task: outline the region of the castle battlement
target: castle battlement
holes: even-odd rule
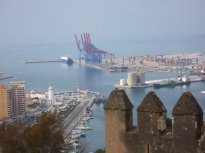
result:
[[[166,116],[166,109],[164,105],[154,92],[150,92],[146,95],[137,109],[137,127],[133,125],[133,105],[130,101],[124,90],[115,89],[111,93],[104,107],[105,119],[105,131],[106,153],[205,153],[205,126],[203,126],[203,111],[202,109],[192,94],[188,92],[183,93],[177,102],[173,109],[172,114],[172,123]]]

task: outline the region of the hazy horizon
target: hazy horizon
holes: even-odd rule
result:
[[[20,0],[16,1],[12,0],[0,0],[0,19],[1,23],[0,28],[0,46],[24,45],[41,44],[49,44],[74,43],[74,33],[79,35],[85,32],[89,32],[94,40],[102,42],[119,41],[130,41],[160,39],[189,39],[193,37],[205,37],[205,22],[204,18],[205,14],[205,1],[201,0],[175,0],[169,1],[157,0],[153,1],[141,0],[129,0],[125,1],[121,0],[105,0],[101,1],[91,0],[84,1],[78,0],[63,0],[59,1],[53,0],[34,0],[36,1]]]

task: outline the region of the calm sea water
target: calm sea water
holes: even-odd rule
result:
[[[69,66],[62,63],[29,64],[25,64],[25,61],[30,60],[39,60],[58,59],[63,55],[67,54],[76,57],[78,56],[77,49],[74,44],[60,44],[58,45],[36,45],[13,47],[0,47],[0,72],[5,72],[6,74],[13,75],[15,78],[2,81],[0,83],[6,83],[15,80],[26,80],[26,90],[37,89],[37,90],[46,91],[49,84],[53,84],[56,91],[74,90],[77,86],[89,89],[89,90],[101,92],[102,94],[107,95],[114,89],[113,85],[118,83],[121,78],[126,78],[128,73],[111,73],[83,67],[76,65]],[[146,42],[142,41],[132,42],[101,42],[95,45],[105,50],[110,50],[114,53],[120,56],[136,55],[161,54],[192,51],[198,51],[205,54],[205,39],[198,38],[194,39],[171,41],[152,41],[150,40]],[[164,103],[167,109],[167,115],[171,118],[172,109],[181,94],[185,91],[191,91],[205,111],[205,96],[201,94],[201,90],[205,90],[205,82],[197,82],[190,85],[172,88],[163,88],[155,90],[153,88],[133,89],[125,89],[128,96],[135,107],[133,110],[134,118],[134,124],[136,125],[137,116],[136,113],[136,108],[140,103],[145,95],[150,91],[154,90],[159,97]],[[88,122],[93,129],[93,130],[87,132],[87,136],[84,141],[87,145],[89,151],[93,151],[99,148],[104,148],[104,121],[103,104],[98,105],[93,105],[93,111],[94,119]],[[175,77],[178,73],[146,73],[146,80],[171,77]]]

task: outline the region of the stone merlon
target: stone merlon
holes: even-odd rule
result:
[[[124,90],[116,89],[112,91],[109,96],[105,105],[104,104],[104,109],[106,110],[110,109],[111,110],[128,110],[133,108],[133,104],[130,101]]]
[[[157,112],[156,113],[162,112],[166,112],[166,108],[165,107],[161,101],[156,95],[154,92],[149,92],[145,97],[138,108],[137,107],[137,111],[142,112],[155,112],[153,113]]]
[[[202,109],[192,94],[189,92],[184,92],[177,102],[173,109],[172,115],[172,119],[166,117],[166,109],[162,102],[157,96],[154,92],[150,92],[146,95],[137,109],[137,126],[133,126],[133,106],[126,94],[123,90],[113,90],[104,106],[105,120],[105,152],[108,153],[205,153],[205,146],[204,148],[205,140],[205,124],[203,124],[203,111]]]
[[[202,109],[194,97],[190,92],[184,92],[181,97],[180,97],[173,110],[173,115],[199,115],[203,114],[203,110]]]

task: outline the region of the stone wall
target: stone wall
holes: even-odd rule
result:
[[[168,129],[167,124],[166,109],[161,101],[154,92],[151,92],[146,95],[137,109],[138,118],[137,127],[133,126],[133,117],[132,112],[133,106],[126,94],[123,90],[114,89],[111,93],[104,107],[105,119],[105,135],[106,153],[205,153],[205,127],[203,127],[203,112],[200,106],[196,100],[190,92],[183,93],[174,107],[172,113],[173,114],[172,121],[172,129]]]

